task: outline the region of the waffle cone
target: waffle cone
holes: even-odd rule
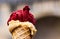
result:
[[[18,27],[15,28],[12,32],[12,39],[32,39],[32,36],[31,36],[29,28],[25,26],[23,27],[18,26]]]
[[[35,27],[32,23],[28,22],[21,22],[17,20],[17,21],[12,20],[12,21],[9,22],[9,31],[10,31],[12,35],[12,39],[32,39],[33,36],[36,32],[37,31]]]

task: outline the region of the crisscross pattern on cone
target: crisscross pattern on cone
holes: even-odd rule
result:
[[[25,26],[23,27],[19,27],[21,26],[17,27],[12,31],[12,39],[32,39],[32,36],[31,36],[29,28]]]

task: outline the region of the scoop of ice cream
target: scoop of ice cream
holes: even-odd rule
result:
[[[31,31],[31,35],[34,35],[36,32],[37,31],[35,27],[32,23],[27,21],[28,22],[20,22],[19,20],[13,21],[15,20],[11,20],[9,23],[9,29],[11,33],[16,27],[20,26],[25,27],[23,26],[29,27],[30,31]]]
[[[18,20],[22,22],[28,21],[34,24],[36,23],[34,16],[28,11],[30,10],[29,6],[26,6],[22,9],[24,10],[18,10],[11,13],[13,14],[11,14],[9,19],[8,20],[7,24],[10,24],[8,23],[12,20]]]

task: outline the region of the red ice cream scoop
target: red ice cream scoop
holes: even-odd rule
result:
[[[14,20],[18,20],[22,22],[27,21],[31,22],[31,23],[35,24],[36,21],[34,17],[29,11],[30,10],[29,6],[26,6],[22,9],[24,10],[18,10],[11,13],[13,14],[11,14],[9,19],[8,19],[7,23],[9,26],[9,21]]]

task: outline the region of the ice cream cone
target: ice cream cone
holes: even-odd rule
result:
[[[12,35],[12,39],[32,39],[32,36],[35,34],[36,30],[34,26],[33,28],[33,25],[31,23],[27,22],[23,22],[15,21],[11,21],[9,24],[9,29]],[[28,27],[28,25],[29,25],[29,26]],[[31,25],[31,26],[30,27],[30,25]]]
[[[10,31],[12,35],[12,39],[32,39],[33,35],[35,35],[36,31],[37,31],[34,25],[36,22],[35,18],[34,17],[29,11],[30,10],[29,6],[26,6],[22,9],[24,10],[19,10],[12,12],[12,15],[11,13],[9,20],[8,18],[7,24],[9,27],[9,31]]]
[[[29,28],[27,27],[16,27],[12,32],[12,39],[31,39],[32,38],[30,32]]]

